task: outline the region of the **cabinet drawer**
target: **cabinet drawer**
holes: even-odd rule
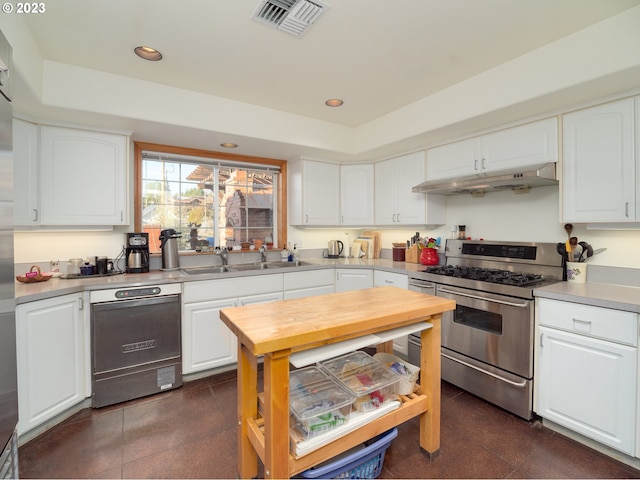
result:
[[[282,292],[283,286],[283,274],[273,274],[271,275],[256,275],[216,280],[208,280],[192,282],[184,282],[184,288],[183,303],[196,302],[229,298],[278,292]]]
[[[310,288],[330,285],[334,285],[335,280],[334,275],[334,269],[315,270],[310,271],[292,272],[284,273],[284,291]]]
[[[538,299],[538,325],[546,326],[619,343],[633,346],[637,346],[638,328],[638,317],[635,313],[605,308],[547,299]]]

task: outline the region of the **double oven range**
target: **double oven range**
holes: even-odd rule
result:
[[[442,379],[526,419],[531,419],[533,399],[534,304],[533,289],[562,280],[563,268],[555,243],[530,243],[459,240],[448,240],[445,249],[446,264],[427,268],[423,271],[412,273],[409,279],[409,289],[456,300],[456,309],[442,314]],[[409,338],[409,359],[411,363],[419,362],[420,337],[412,334]]]

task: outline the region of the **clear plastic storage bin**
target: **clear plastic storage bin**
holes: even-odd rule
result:
[[[289,378],[290,386],[290,397],[289,402],[292,419],[291,425],[293,430],[299,434],[302,439],[308,439],[333,429],[347,422],[351,411],[352,405],[356,397],[315,365],[290,372]]]
[[[353,407],[360,412],[367,412],[373,410],[390,401],[398,399],[400,376],[380,362],[361,350],[346,355],[322,362],[320,367],[336,378],[357,397]]]

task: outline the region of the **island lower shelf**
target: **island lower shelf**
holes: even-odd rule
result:
[[[406,395],[399,395],[400,407],[360,427],[356,430],[348,433],[329,443],[301,457],[297,457],[293,454],[289,453],[289,475],[293,476],[333,457],[380,434],[429,410],[429,398],[424,394],[417,392]],[[265,462],[265,445],[264,420],[261,416],[255,419],[247,419],[248,437],[259,458]]]

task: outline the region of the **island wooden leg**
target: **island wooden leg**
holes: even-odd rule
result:
[[[431,329],[423,330],[421,336],[420,386],[422,392],[428,396],[429,402],[429,410],[420,416],[420,445],[430,458],[437,456],[440,448],[440,424],[441,402],[441,315],[435,315],[428,321],[434,325]]]
[[[248,437],[248,432],[247,419],[253,418],[254,419],[258,417],[257,386],[257,364],[256,357],[249,352],[244,345],[238,344],[237,395],[238,433],[238,472],[239,478],[252,478],[256,476],[258,472],[258,464],[257,455]]]
[[[280,479],[289,478],[289,359],[290,351],[287,350],[264,355],[264,409],[265,457],[264,462],[265,478],[272,479]]]

